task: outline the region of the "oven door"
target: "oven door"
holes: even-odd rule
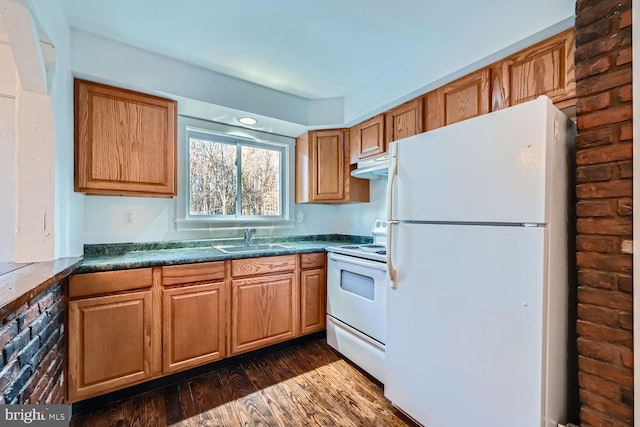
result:
[[[386,340],[386,296],[388,280],[386,263],[374,261],[329,252],[328,257],[327,288],[327,314],[361,332],[383,344]]]

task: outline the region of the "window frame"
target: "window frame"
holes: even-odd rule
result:
[[[295,140],[291,138],[194,118],[179,116],[178,123],[178,190],[176,216],[176,230],[209,230],[223,228],[267,227],[272,228],[292,228],[295,224],[291,216],[294,211],[294,171],[295,157],[293,151],[295,147]],[[250,215],[190,215],[190,147],[189,138],[192,134],[212,137],[220,142],[235,144],[238,155],[242,146],[252,146],[280,150],[280,197],[281,215],[277,216],[269,215],[260,216]],[[237,175],[237,191],[241,191],[241,176]],[[237,171],[241,172],[241,156],[238,160]],[[237,212],[241,212],[238,205],[242,202],[236,197]]]

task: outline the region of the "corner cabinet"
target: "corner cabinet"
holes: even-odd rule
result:
[[[355,178],[350,175],[351,167],[349,163],[349,129],[333,129],[331,130],[323,130],[309,131],[296,139],[296,203],[334,203],[369,202],[369,181]]]
[[[175,101],[87,81],[76,79],[74,87],[75,113],[75,191],[91,194],[99,194],[172,197],[176,195],[176,172],[177,110]]]

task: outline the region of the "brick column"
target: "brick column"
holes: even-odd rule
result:
[[[577,115],[578,135],[576,140],[577,188],[577,202],[578,336],[580,403],[580,417],[582,426],[630,426],[633,422],[632,258],[631,251],[632,227],[632,107],[631,32],[631,0],[578,0],[576,4],[576,45]]]

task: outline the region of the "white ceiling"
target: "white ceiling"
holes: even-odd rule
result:
[[[309,100],[352,97],[372,111],[397,100],[424,85],[455,71],[573,15],[575,0],[467,0],[445,1],[421,0],[268,0],[179,0],[58,0],[63,4],[70,27],[169,57],[219,73]],[[407,67],[415,68],[417,58],[423,58],[418,66],[425,67],[423,82],[419,73],[407,74]],[[393,88],[380,83],[398,79]],[[352,115],[362,116],[363,108],[359,106]]]
[[[218,1],[196,0],[167,1],[147,0],[112,0],[108,1],[63,0],[70,24],[76,28],[140,47],[248,81],[307,98],[328,98],[348,95],[375,77],[382,69],[402,61],[426,43],[437,38],[448,27],[440,17],[449,13],[451,3],[420,0],[407,0],[400,2],[385,0],[324,0],[320,1],[292,0],[263,1],[251,0]],[[470,14],[479,12],[481,2],[471,1],[467,7]]]

